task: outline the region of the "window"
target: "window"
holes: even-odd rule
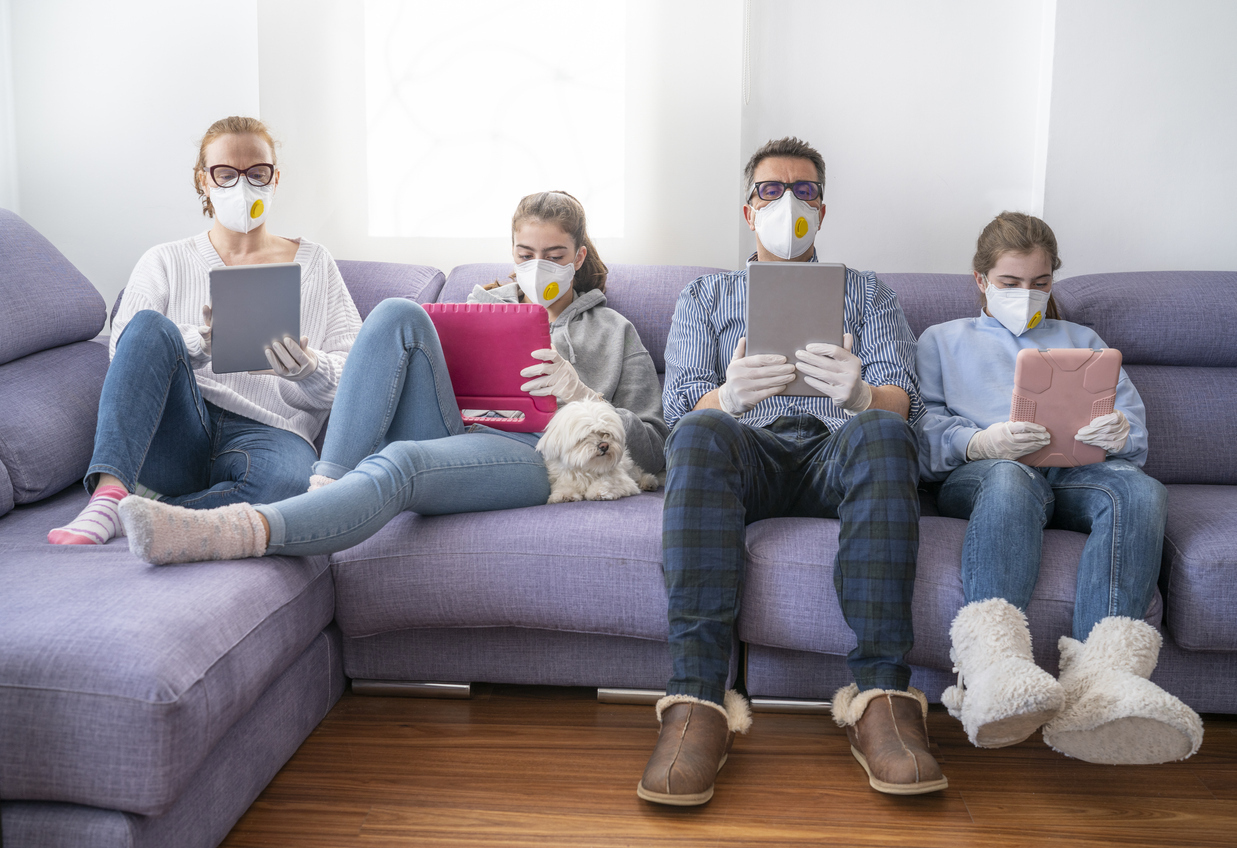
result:
[[[466,3],[367,0],[365,26],[369,232],[371,236],[451,238],[509,236],[511,213],[521,196],[540,190],[561,189],[576,195],[588,211],[591,236],[624,236],[626,25],[626,2],[591,2],[470,0]]]

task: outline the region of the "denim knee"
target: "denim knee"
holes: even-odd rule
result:
[[[1053,498],[1051,487],[1043,475],[1026,465],[1016,460],[988,460],[993,464],[982,474],[981,489],[984,494],[1003,504],[1018,504],[1024,507],[1034,507],[1040,509]]]
[[[427,312],[420,304],[404,298],[394,297],[381,301],[366,318],[364,323],[386,332],[409,331],[415,336],[428,332],[436,332]]]
[[[1105,484],[1127,516],[1127,521],[1142,522],[1162,522],[1167,512],[1167,491],[1163,484],[1143,472],[1136,466],[1124,460],[1111,460],[1103,466],[1114,473],[1109,474]]]
[[[140,346],[145,360],[152,354],[169,353],[174,355],[187,354],[183,338],[177,325],[166,316],[154,310],[141,310],[126,324],[117,343],[117,352],[124,346],[126,350]]]

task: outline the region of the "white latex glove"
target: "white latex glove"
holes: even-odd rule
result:
[[[728,413],[737,418],[764,400],[782,392],[795,379],[794,366],[787,363],[784,356],[773,354],[746,355],[746,337],[739,340],[726,371],[726,382],[720,387],[718,397],[721,407]]]
[[[202,307],[202,313],[204,321],[204,325],[198,327],[202,340],[202,352],[204,356],[209,358],[211,356],[212,308],[209,304]]]
[[[1078,442],[1102,448],[1109,453],[1118,453],[1125,447],[1130,431],[1128,419],[1118,410],[1096,418],[1079,430],[1075,437]]]
[[[318,364],[317,357],[308,346],[308,337],[303,336],[299,344],[289,336],[280,341],[276,341],[264,349],[265,355],[272,367],[271,373],[293,382],[298,382],[307,378],[316,371]]]
[[[861,378],[862,362],[851,351],[853,344],[853,334],[845,333],[843,339],[843,346],[819,343],[808,344],[806,350],[796,350],[796,367],[803,375],[806,382],[832,399],[839,407],[854,413],[862,412],[870,406],[872,399],[871,387]]]
[[[1031,422],[1019,422],[1005,421],[996,423],[977,433],[973,436],[967,446],[966,457],[968,461],[988,459],[1002,459],[1013,460],[1034,452],[1047,446],[1052,439],[1045,426]]]
[[[526,367],[520,371],[521,376],[537,378],[522,384],[520,389],[534,396],[543,396],[552,395],[563,404],[583,400],[601,400],[601,396],[583,383],[571,363],[561,357],[557,351],[552,348],[533,351],[530,356],[545,362]]]

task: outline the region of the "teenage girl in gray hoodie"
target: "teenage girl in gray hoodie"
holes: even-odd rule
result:
[[[148,562],[163,563],[239,558],[269,554],[302,555],[330,553],[360,544],[405,509],[428,515],[515,508],[545,503],[551,493],[543,458],[534,448],[540,434],[501,432],[481,425],[465,426],[454,396],[438,337],[424,308],[406,299],[387,299],[369,314],[354,344],[337,391],[329,429],[308,493],[269,505],[236,504],[212,510],[190,510],[132,496],[119,507],[133,553]],[[529,380],[520,387],[532,395],[554,395],[560,403],[601,397],[613,404],[623,419],[632,459],[645,471],[655,474],[664,467],[663,444],[667,435],[655,366],[630,322],[604,305],[605,268],[586,232],[584,210],[576,199],[563,192],[545,192],[523,198],[512,219],[516,283],[487,289],[478,286],[469,299],[474,302],[538,302],[548,308],[553,349],[532,353],[543,362],[520,371]]]

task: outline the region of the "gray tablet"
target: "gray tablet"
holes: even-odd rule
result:
[[[845,265],[807,262],[753,262],[748,263],[748,289],[746,305],[747,355],[768,353],[781,354],[793,365],[796,352],[810,343],[843,344],[846,269]],[[821,392],[807,384],[800,372],[783,394],[794,396],[823,396]]]
[[[301,266],[295,262],[215,268],[210,271],[212,314],[211,352],[213,373],[230,373],[270,369],[263,348],[287,336],[300,341]]]

